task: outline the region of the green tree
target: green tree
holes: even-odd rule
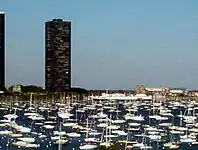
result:
[[[26,93],[30,92],[39,93],[45,92],[45,90],[41,87],[40,87],[33,85],[29,85],[27,86],[22,86],[22,92]]]

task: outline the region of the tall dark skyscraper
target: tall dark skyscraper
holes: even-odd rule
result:
[[[64,92],[71,88],[71,83],[71,22],[67,21],[63,21],[62,19],[54,19],[51,21],[49,21],[45,23],[45,88],[50,92]]]
[[[5,14],[2,12],[0,12],[0,91],[4,91],[5,89]]]

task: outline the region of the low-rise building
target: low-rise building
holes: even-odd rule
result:
[[[13,87],[12,85],[11,92],[16,93],[21,93],[22,91],[22,86],[20,85],[14,85]]]

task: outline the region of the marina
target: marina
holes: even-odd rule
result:
[[[31,93],[29,99],[25,102],[18,99],[3,101],[0,104],[0,148],[12,150],[19,149],[38,149],[42,150],[47,148],[51,150],[58,149],[78,150],[99,149],[103,146],[108,147],[112,145],[115,145],[121,149],[151,149],[156,150],[169,149],[194,150],[198,149],[198,124],[197,120],[198,112],[198,102],[193,100],[180,99],[172,100],[160,94],[151,95],[141,94],[132,94],[128,95],[119,93],[110,94],[104,93],[99,96],[89,96],[84,100],[72,100],[72,97],[64,97],[58,101],[40,101],[35,99]]]
[[[0,150],[198,150],[198,121],[197,56],[197,52],[198,1],[95,1],[29,1],[25,0],[9,1],[0,0]]]

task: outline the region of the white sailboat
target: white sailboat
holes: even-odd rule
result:
[[[87,130],[86,135],[85,142],[83,143],[82,144],[79,148],[81,150],[89,150],[96,149],[98,146],[96,143],[91,140],[90,141],[88,137],[89,133],[89,130]],[[87,129],[89,129],[88,124],[89,126],[89,117],[87,117]]]

